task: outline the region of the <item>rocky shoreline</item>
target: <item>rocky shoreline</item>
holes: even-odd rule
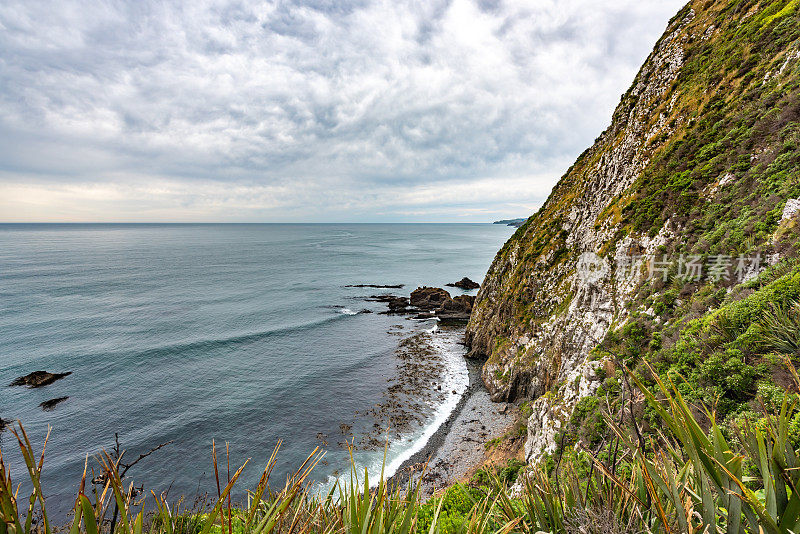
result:
[[[482,362],[466,358],[466,348],[463,355],[469,374],[469,384],[453,410],[420,450],[407,459],[388,480],[389,484],[404,486],[412,479],[420,482],[423,495],[428,497],[438,490],[468,477],[488,459],[486,443],[507,433],[519,419],[519,410],[516,404],[492,401],[481,377]],[[376,409],[359,416],[370,415],[375,419],[374,431],[361,439],[361,446],[374,449],[383,444],[380,437],[382,430],[388,427],[394,429],[395,438],[414,423],[421,424],[421,405],[435,400],[442,392],[435,387],[441,380],[441,356],[432,353],[428,337],[436,330],[415,334],[401,342],[398,354],[402,360],[398,375],[390,384],[386,402],[376,405]],[[366,301],[385,303],[388,309],[381,314],[403,315],[411,319],[435,319],[442,327],[458,329],[463,340],[466,322],[469,318],[475,297],[467,294],[453,296],[443,288],[423,286],[412,291],[408,297],[387,293],[362,297]],[[479,288],[478,284],[464,276],[461,280],[445,285],[467,291]],[[389,284],[354,284],[347,287],[374,287],[391,288]]]
[[[381,450],[385,444],[387,428],[391,439],[399,439],[404,435],[424,425],[426,418],[431,416],[435,406],[441,404],[449,394],[449,387],[444,387],[448,371],[444,355],[435,349],[431,336],[438,335],[424,329],[401,340],[396,353],[398,360],[396,374],[387,380],[387,388],[383,398],[371,409],[365,412],[355,413],[358,418],[369,418],[373,421],[372,430],[358,440],[357,444],[359,448],[369,450]]]
[[[513,403],[493,402],[483,383],[480,375],[482,362],[467,359],[469,375],[469,386],[446,421],[441,424],[422,449],[407,459],[387,481],[392,485],[406,486],[411,479],[420,481],[423,496],[428,497],[437,491],[463,479],[480,466],[487,457],[486,442],[502,436],[518,421],[519,409]]]

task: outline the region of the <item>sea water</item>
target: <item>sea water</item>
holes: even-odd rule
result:
[[[277,440],[284,440],[273,480],[283,480],[318,445],[328,451],[313,475],[321,484],[350,469],[346,442],[369,430],[370,421],[357,415],[375,406],[386,395],[387,381],[396,371],[398,342],[408,336],[425,330],[444,361],[443,394],[425,413],[421,423],[390,441],[385,461],[388,475],[423,444],[456,405],[468,381],[460,337],[437,327],[434,321],[382,314],[386,306],[365,298],[387,292],[406,296],[419,285],[442,286],[466,276],[481,282],[495,254],[514,229],[492,224],[168,225],[58,225],[0,225],[0,419],[21,420],[37,447],[51,426],[44,471],[46,494],[51,510],[66,511],[73,501],[87,457],[114,446],[116,433],[129,460],[164,442],[172,442],[128,471],[131,480],[157,492],[169,490],[172,496],[216,491],[211,460],[212,438],[223,458],[227,442],[233,468],[251,458],[238,484],[239,495],[255,485]],[[74,373],[40,390],[7,386],[14,378],[36,370]],[[2,452],[20,480],[22,467],[14,438],[8,431],[0,433]],[[377,475],[384,461],[384,450],[355,450],[356,463]],[[39,407],[40,402],[59,397],[69,397],[50,412]],[[356,284],[405,284],[403,289],[354,288]],[[469,292],[448,288],[455,295]]]

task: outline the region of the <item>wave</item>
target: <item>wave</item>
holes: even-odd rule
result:
[[[389,443],[385,456],[383,451],[358,453],[354,458],[356,473],[361,472],[366,468],[375,486],[378,482],[382,470],[386,479],[393,476],[405,461],[424,448],[430,439],[451,415],[469,386],[469,373],[459,341],[459,334],[440,331],[437,324],[427,331],[434,334],[430,341],[434,349],[442,354],[447,371],[443,380],[442,389],[447,395],[444,401],[437,406],[427,423],[421,430]],[[339,481],[346,483],[349,478],[331,474],[326,481],[318,484],[317,489],[324,494]]]
[[[330,243],[338,242],[344,239],[349,239],[354,238],[357,236],[350,232],[344,232],[339,233],[326,236],[322,240],[309,242],[308,245],[319,249],[326,245]]]
[[[428,441],[447,420],[458,405],[459,401],[469,386],[469,372],[461,350],[458,347],[458,335],[437,333],[433,338],[431,342],[435,349],[443,354],[448,371],[442,385],[442,390],[448,392],[445,401],[438,406],[433,415],[430,422],[423,430],[421,435],[411,438],[410,444],[398,453],[397,457],[393,458],[386,467],[387,477],[393,475],[405,461],[424,448]],[[438,332],[438,325],[434,325],[430,332]],[[402,439],[400,445],[404,444]]]
[[[173,355],[185,352],[202,351],[203,353],[210,349],[222,348],[257,342],[278,335],[295,332],[300,332],[340,320],[347,316],[357,314],[357,312],[347,313],[343,312],[317,320],[293,325],[224,337],[197,340],[155,347],[135,352],[136,356],[147,357]]]

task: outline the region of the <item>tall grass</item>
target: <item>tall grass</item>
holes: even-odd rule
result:
[[[496,472],[484,486],[445,492],[423,503],[420,488],[414,481],[403,487],[390,485],[382,473],[374,486],[365,470],[362,475],[352,466],[349,482],[337,484],[324,496],[310,490],[310,476],[324,454],[316,449],[291,476],[275,488],[269,481],[281,444],[272,453],[257,484],[241,507],[232,507],[230,495],[246,464],[221,479],[215,446],[212,454],[218,486],[215,500],[203,511],[192,510],[161,495],[137,496],[133,484],[125,484],[119,474],[119,460],[104,453],[96,460],[102,475],[87,496],[85,469],[69,526],[70,534],[311,534],[398,534],[456,532],[460,534],[559,533],[571,534],[668,533],[791,534],[800,532],[800,461],[789,436],[789,425],[798,408],[787,395],[780,409],[756,423],[744,423],[729,436],[716,422],[712,411],[688,404],[676,386],[656,378],[650,389],[635,374],[627,374],[662,421],[662,431],[646,440],[608,414],[606,419],[615,436],[615,453],[607,458],[592,457],[589,474],[568,463],[550,475],[541,467],[531,467],[512,488]],[[21,423],[12,432],[18,442],[32,490],[26,499],[21,498],[0,452],[0,534],[50,534],[52,530],[41,482],[45,446],[38,456]],[[113,507],[119,512],[117,522],[108,518]],[[450,501],[459,495],[458,508]]]
[[[795,356],[800,355],[800,303],[796,302],[786,304],[772,303],[770,308],[765,313],[759,325],[760,334],[764,344],[768,350]]]

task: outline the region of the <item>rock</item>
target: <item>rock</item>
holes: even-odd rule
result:
[[[365,308],[361,310],[360,310],[359,314],[360,313],[366,314],[373,313],[373,311],[369,309]]]
[[[366,299],[368,301],[387,303],[389,310],[385,312],[380,313],[409,313],[412,311],[407,309],[409,306],[409,298],[393,295],[373,295]]]
[[[452,287],[457,287],[466,290],[478,289],[481,285],[473,281],[467,277],[463,277],[460,281],[453,283],[449,283],[445,285]]]
[[[0,418],[0,432],[4,431],[7,426],[10,426],[11,422],[11,421]]]
[[[406,311],[409,305],[409,300],[405,297],[394,297],[387,301],[389,310],[395,312]]]
[[[43,387],[72,374],[72,372],[60,373],[52,373],[44,371],[36,371],[27,375],[18,377],[9,385],[14,386],[27,386],[30,388],[36,388]]]
[[[411,294],[410,299],[410,304],[422,310],[430,310],[439,308],[444,303],[449,300],[452,300],[450,294],[445,290],[441,288],[429,287],[426,286],[415,289]]]
[[[782,220],[791,219],[796,213],[800,211],[800,199],[789,199],[786,203],[782,213]]]
[[[397,299],[403,299],[408,300],[408,298],[390,294],[386,294],[376,295],[372,295],[365,298],[366,301],[379,302],[385,302],[387,303]]]
[[[448,299],[439,306],[436,310],[437,315],[441,316],[442,315],[450,313],[458,313],[462,314],[466,313],[468,314],[471,309],[471,305],[462,301],[457,300],[453,299]]]
[[[424,286],[419,288],[412,292],[410,298],[392,295],[374,295],[368,298],[369,301],[383,302],[388,305],[388,311],[380,313],[392,314],[415,313],[415,318],[426,319],[435,315],[439,318],[465,320],[469,319],[475,297],[467,295],[462,295],[452,298],[448,292],[441,288]]]
[[[457,302],[467,313],[471,312],[476,297],[469,295],[460,295],[453,298],[453,301]]]
[[[57,405],[65,401],[70,397],[63,397],[56,398],[42,402],[39,406],[46,411],[50,411],[54,409]]]
[[[461,295],[454,298],[447,300],[436,310],[436,314],[439,319],[464,321],[468,320],[470,316],[475,297],[467,295]]]

